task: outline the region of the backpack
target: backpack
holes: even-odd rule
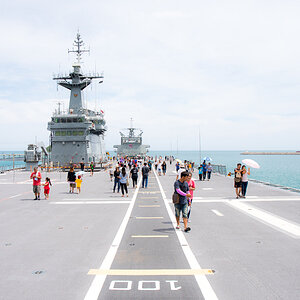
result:
[[[235,170],[235,179],[234,177],[235,182],[241,182],[242,178],[242,176],[241,171],[237,172]]]

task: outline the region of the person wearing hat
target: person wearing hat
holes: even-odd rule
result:
[[[177,179],[178,181],[181,177],[181,173],[185,171],[186,171],[185,166],[183,163],[180,163],[180,167],[177,173],[176,181]]]

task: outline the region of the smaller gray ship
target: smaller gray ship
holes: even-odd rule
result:
[[[131,118],[131,123],[129,128],[123,129],[129,132],[126,134],[120,131],[121,139],[121,145],[114,145],[115,150],[118,156],[121,157],[129,156],[130,157],[145,157],[148,151],[148,148],[150,148],[150,145],[143,145],[142,142],[142,136],[143,132],[142,130],[138,128],[134,128],[132,124],[132,120]]]

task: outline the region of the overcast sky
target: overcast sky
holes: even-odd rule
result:
[[[176,150],[178,141],[178,150],[198,150],[200,127],[202,148],[208,150],[226,150],[281,149],[300,150],[300,43],[299,39],[300,25],[300,1],[283,0],[244,0],[179,1],[169,0],[150,1],[140,0],[115,0],[105,1],[93,0],[53,1],[14,0],[1,2],[0,19],[1,36],[0,59],[0,150],[23,150],[36,139],[48,145],[49,135],[47,124],[58,102],[64,102],[64,107],[68,108],[69,94],[62,87],[58,88],[52,77],[54,73],[69,71],[76,56],[67,53],[79,29],[84,42],[91,50],[90,55],[85,55],[83,68],[85,72],[104,71],[104,82],[100,85],[96,82],[86,89],[85,98],[90,108],[104,109],[108,128],[105,140],[107,149],[120,142],[119,130],[129,125],[130,118],[134,118],[134,125],[143,129],[144,143],[150,144],[152,150]]]

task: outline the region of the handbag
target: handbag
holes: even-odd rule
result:
[[[179,202],[179,194],[175,192],[174,192],[172,196],[173,204],[178,204]]]
[[[129,180],[127,178],[126,185],[127,186],[129,186]]]

